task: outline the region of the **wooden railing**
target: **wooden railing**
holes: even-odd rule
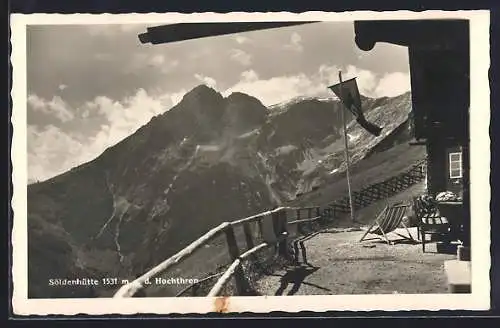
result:
[[[227,249],[231,260],[229,267],[222,274],[216,274],[209,278],[221,276],[209,292],[207,296],[217,296],[228,282],[234,277],[237,295],[243,295],[248,287],[243,271],[242,264],[252,256],[259,251],[272,246],[277,246],[279,255],[288,256],[288,243],[291,237],[288,230],[290,226],[319,221],[322,217],[319,207],[294,208],[290,207],[281,207],[270,211],[264,212],[250,217],[230,222],[225,222],[212,229],[183,249],[133,281],[121,287],[115,294],[114,298],[132,297],[149,285],[151,280],[184,261],[199,249],[205,246],[208,242],[225,233]],[[234,228],[242,225],[244,233],[247,251],[241,253],[237,243]],[[264,242],[255,247],[250,223],[257,223]],[[296,217],[289,217],[288,212],[296,213]],[[265,227],[266,223],[272,223],[271,229]],[[177,294],[182,295],[191,286]],[[307,216],[303,216],[303,212],[307,212]]]
[[[321,220],[336,219],[350,211],[348,197],[344,197],[328,206],[321,211],[320,207],[304,207],[298,208],[282,207],[242,219],[223,223],[209,231],[176,254],[156,266],[135,280],[121,287],[115,294],[114,298],[132,297],[147,286],[149,281],[171,269],[190,257],[197,251],[219,236],[225,235],[227,249],[231,262],[225,271],[207,277],[191,285],[179,292],[177,296],[185,294],[189,289],[197,287],[201,283],[219,277],[217,281],[208,293],[208,296],[217,296],[234,276],[237,295],[243,295],[248,287],[244,275],[242,264],[259,251],[273,246],[277,246],[279,254],[283,256],[289,255],[288,243],[294,238],[290,233],[290,227],[294,225],[299,226],[316,222]],[[381,199],[390,197],[425,178],[425,160],[417,163],[405,172],[379,183],[374,184],[353,194],[353,203],[356,208],[361,208]],[[239,249],[234,229],[239,226],[243,227],[246,249],[243,253]],[[251,225],[252,223],[257,225],[264,242],[255,246]],[[299,227],[297,234],[299,235],[294,246],[296,249],[298,242],[303,248],[304,232]],[[267,229],[263,226],[270,221],[273,229]],[[289,212],[295,213],[295,217],[289,216]]]

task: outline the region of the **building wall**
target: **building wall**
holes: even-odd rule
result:
[[[446,156],[446,147],[440,140],[436,139],[434,140],[428,140],[426,147],[427,149],[427,189],[429,194],[433,196],[442,191],[446,190],[447,184],[446,173],[445,175],[447,157]]]
[[[450,178],[450,170],[449,155],[450,153],[461,152],[461,146],[450,144],[438,139],[434,139],[433,141],[428,141],[426,146],[427,148],[428,159],[427,168],[427,190],[430,195],[434,196],[440,192],[447,191],[451,191],[457,194],[461,194],[463,191],[463,178],[455,179]]]
[[[460,146],[453,146],[447,148],[446,153],[447,159],[446,163],[447,185],[447,190],[450,191],[454,192],[456,194],[461,194],[463,191],[463,171],[462,174],[462,178],[458,178],[452,179],[450,176],[450,165],[449,154],[452,153],[462,153],[462,150]],[[462,166],[462,171],[463,169],[463,164]],[[462,156],[463,158],[463,153]]]

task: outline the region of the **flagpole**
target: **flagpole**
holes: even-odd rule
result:
[[[346,173],[348,188],[350,206],[350,210],[351,220],[355,222],[354,215],[354,210],[352,196],[350,181],[350,174],[349,170],[350,166],[349,152],[348,143],[347,128],[344,110],[341,110],[341,117],[343,125],[344,135],[345,149],[346,169]],[[342,73],[343,72],[339,71],[339,79],[340,91],[342,95],[341,99],[345,98],[343,96],[342,77]],[[343,103],[341,100],[341,104],[343,105]]]

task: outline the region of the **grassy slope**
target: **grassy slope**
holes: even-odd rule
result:
[[[407,143],[403,143],[383,152],[374,154],[368,158],[354,164],[351,168],[350,173],[352,190],[356,191],[375,183],[380,182],[405,171],[416,162],[425,158],[425,148],[421,146],[411,146]],[[348,191],[347,182],[345,172],[341,172],[332,176],[325,186],[310,193],[303,195],[290,203],[294,206],[309,206],[313,205],[320,206],[325,206],[346,195]]]
[[[354,190],[386,179],[405,171],[417,161],[425,158],[425,147],[411,146],[406,142],[379,153],[375,153],[370,157],[355,164],[352,168],[352,184]],[[166,277],[201,278],[217,271],[217,267],[230,263],[225,245],[225,241],[223,237],[211,243],[210,247],[204,248],[196,252],[186,261],[164,275]],[[331,182],[317,190],[305,195],[290,205],[299,206],[305,206],[316,205],[325,206],[337,198],[345,195],[347,191],[347,186],[344,173],[332,176]],[[377,202],[357,212],[356,219],[365,224],[369,224],[386,203],[409,199],[414,195],[422,192],[424,184],[418,184],[388,199]],[[148,289],[149,296],[172,296],[185,286],[167,287]],[[347,217],[333,223],[333,226],[357,226],[360,224],[353,224]],[[236,233],[240,248],[245,249],[243,232],[238,229]]]

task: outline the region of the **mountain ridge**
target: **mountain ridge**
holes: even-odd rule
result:
[[[341,171],[343,160],[343,144],[341,139],[340,110],[343,110],[338,101],[310,99],[291,104],[281,113],[274,115],[257,98],[241,93],[234,93],[226,97],[206,86],[198,86],[186,94],[178,104],[159,115],[117,144],[107,149],[95,159],[53,178],[28,186],[29,297],[76,297],[90,292],[86,289],[51,289],[46,287],[47,277],[80,275],[133,277],[181,248],[216,224],[259,212],[296,199],[296,194],[309,192],[316,186],[326,183],[335,168]],[[386,124],[383,136],[375,138],[351,122],[350,133],[358,139],[352,139],[353,161],[360,161],[369,150],[406,119],[410,109],[409,93],[382,101],[363,97],[368,119],[379,124]],[[48,267],[43,258],[53,259],[55,263]]]

